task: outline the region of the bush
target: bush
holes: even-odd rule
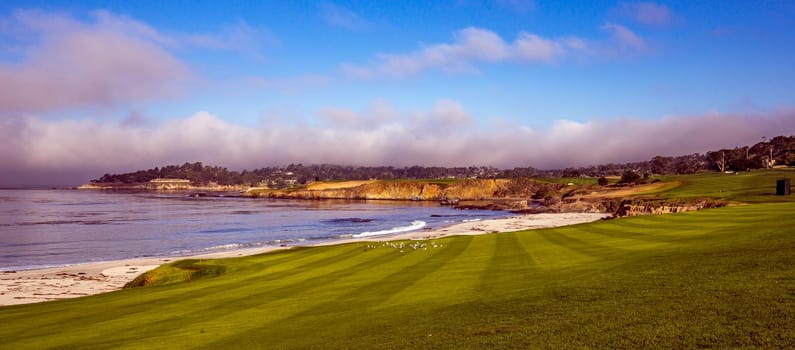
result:
[[[608,181],[606,177],[602,176],[603,177],[599,177],[597,183],[601,186],[606,186],[608,183]]]

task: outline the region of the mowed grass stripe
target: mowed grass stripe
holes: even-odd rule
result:
[[[465,240],[469,242],[467,249],[454,257],[449,258],[447,262],[433,271],[416,280],[407,288],[391,297],[383,304],[390,305],[395,305],[414,302],[438,304],[450,304],[459,303],[472,298],[474,292],[478,289],[480,271],[485,268],[494,254],[495,242],[490,239],[485,239],[481,236],[465,236],[432,241],[440,245],[453,244],[459,240]],[[441,295],[435,289],[440,285],[447,286],[445,294]]]
[[[318,266],[311,270],[304,271],[300,278],[283,278],[284,284],[273,286],[252,283],[245,288],[237,288],[215,298],[212,304],[204,303],[205,296],[201,289],[183,294],[178,302],[170,305],[157,305],[153,307],[172,310],[165,316],[156,313],[145,317],[137,317],[135,328],[141,331],[163,329],[172,324],[185,324],[190,326],[171,329],[160,336],[178,339],[182,336],[199,333],[203,330],[217,333],[228,331],[238,332],[249,324],[246,320],[255,320],[265,322],[286,312],[300,312],[295,307],[305,308],[312,306],[311,301],[317,299],[316,290],[328,285],[336,285],[338,281],[346,277],[378,267],[385,263],[393,261],[395,252],[384,251],[367,254],[361,253],[361,247],[351,244],[356,250],[343,250],[350,256],[345,259],[338,259],[338,255],[334,255],[336,262],[330,265]],[[106,340],[83,335],[75,335],[81,346],[93,346]],[[113,322],[128,323],[126,319],[118,319]],[[104,324],[99,326],[113,328],[113,324]],[[281,304],[289,299],[289,308]]]
[[[533,259],[519,239],[519,233],[498,233],[491,240],[497,243],[490,260],[488,267],[482,270],[478,294],[482,299],[487,301],[505,298],[506,294],[523,293],[527,287],[527,281],[538,276],[538,269]],[[511,290],[505,288],[512,285],[518,287]]]
[[[521,231],[518,237],[519,241],[533,259],[535,266],[542,270],[547,271],[557,270],[573,266],[577,266],[583,264],[595,261],[596,258],[561,245],[546,238],[548,229],[539,229],[541,230]]]
[[[375,311],[385,304],[389,305],[396,304],[392,300],[394,296],[410,288],[423,278],[438,271],[446,265],[460,257],[476,244],[474,237],[470,236],[446,241],[443,248],[432,249],[431,252],[423,251],[414,252],[409,254],[423,257],[411,264],[402,266],[399,270],[395,269],[390,269],[379,274],[381,278],[327,302],[322,307],[318,307],[309,312],[298,316],[305,316],[328,313],[329,309],[333,309],[335,304],[350,304],[369,311]],[[378,291],[373,293],[370,291]]]
[[[9,306],[4,309],[4,315],[9,316],[18,315],[20,322],[25,322],[46,321],[54,323],[62,322],[63,318],[68,318],[74,322],[73,316],[66,312],[76,304],[81,304],[86,300],[82,297],[77,299],[68,299],[48,302],[48,307],[44,310],[40,310],[35,314],[31,314],[22,311],[15,313],[15,310],[23,310],[27,307],[31,307],[35,308],[43,304],[37,304],[14,306]],[[290,251],[278,251],[247,257],[243,261],[248,265],[256,265],[262,270],[266,270],[270,268],[275,264],[279,264],[283,262],[294,262],[301,261],[303,258],[315,255],[308,249],[301,247]],[[145,303],[150,300],[173,297],[173,291],[169,289],[163,290],[152,288],[148,294],[143,298],[135,301],[122,298],[111,298],[107,303],[106,307],[120,307]],[[24,319],[25,315],[31,316],[31,319]],[[117,291],[116,293],[126,293],[126,291]],[[267,264],[265,269],[262,268],[263,264]],[[106,293],[105,295],[111,295],[114,293]],[[285,266],[284,269],[289,269],[289,266]],[[95,311],[102,312],[100,309]]]
[[[243,293],[248,290],[252,294],[262,286],[263,280],[267,285],[269,281],[256,274],[252,276],[248,275],[242,282],[230,281],[222,277],[192,281],[180,284],[150,287],[149,290],[162,291],[157,299],[145,298],[136,303],[127,298],[128,303],[113,306],[118,310],[120,316],[85,329],[78,330],[65,336],[82,342],[89,341],[94,335],[101,334],[100,329],[111,329],[118,324],[129,324],[130,320],[138,327],[150,327],[164,317],[184,317],[190,313],[200,313],[214,308],[215,304],[208,304],[203,300],[212,300]],[[354,247],[341,247],[342,249],[324,253],[322,249],[311,249],[303,250],[296,262],[288,262],[284,264],[298,267],[294,270],[289,267],[283,267],[273,274],[266,275],[281,283],[289,281],[293,278],[305,278],[307,273],[313,274],[317,272],[313,268],[349,259],[354,255],[349,254]],[[42,336],[51,336],[59,333],[64,324],[52,319],[34,319],[38,323],[36,331],[39,336],[31,335],[33,341]],[[72,321],[87,325],[105,313],[104,309],[91,308],[77,315],[66,309],[67,313],[59,318],[66,318],[70,316]],[[123,337],[126,333],[113,333],[110,337]],[[235,266],[237,258],[224,261]],[[20,340],[25,340],[28,334],[21,334],[17,336]],[[135,293],[133,289],[119,293]],[[206,287],[207,283],[213,286],[213,288]],[[70,301],[85,300],[75,299]]]
[[[134,327],[140,331],[167,329],[167,332],[154,332],[157,336],[147,340],[146,346],[156,346],[161,338],[178,339],[168,342],[171,348],[192,348],[192,342],[182,343],[180,339],[187,339],[196,334],[204,334],[208,337],[224,337],[239,333],[251,328],[277,323],[295,313],[299,313],[314,307],[316,303],[329,299],[333,299],[335,290],[345,290],[343,280],[347,277],[355,276],[354,281],[387,263],[400,259],[410,264],[413,260],[391,248],[378,249],[361,252],[362,247],[352,244],[361,250],[347,252],[357,257],[357,265],[335,265],[315,270],[314,275],[297,283],[285,285],[272,290],[267,288],[235,298],[230,295],[210,305],[190,305],[191,301],[201,302],[204,296],[188,294],[183,296],[186,301],[175,307],[187,311],[165,319],[155,314],[155,320],[144,320]],[[74,345],[95,347],[108,340],[104,337],[88,338],[78,336],[82,341]],[[120,338],[117,340],[141,345],[133,335],[128,339]],[[169,329],[168,325],[185,324],[188,326]],[[324,286],[334,286],[334,290],[324,290]],[[417,254],[413,258],[422,258],[422,254]],[[317,249],[332,249],[331,246]],[[127,321],[117,320],[122,323]]]
[[[626,250],[620,247],[617,247],[605,245],[603,240],[593,239],[593,237],[588,237],[587,231],[576,228],[565,227],[557,230],[544,230],[538,231],[538,235],[542,237],[549,242],[589,257],[595,260],[599,260],[616,257],[626,253]]]
[[[280,264],[263,266],[263,270],[269,267],[278,271],[267,274],[248,274],[243,280],[239,279],[232,284],[223,276],[212,279],[207,279],[168,286],[156,286],[149,288],[152,292],[145,295],[140,299],[131,299],[113,298],[107,303],[106,308],[116,308],[122,311],[126,318],[138,315],[144,320],[153,319],[168,313],[181,314],[186,308],[185,303],[191,301],[185,297],[187,292],[207,298],[217,295],[234,295],[236,290],[248,290],[258,287],[256,281],[262,282],[272,280],[281,283],[287,282],[292,278],[302,278],[307,273],[314,274],[317,267],[327,267],[331,264],[351,258],[349,251],[356,250],[356,246],[333,251],[334,254],[319,254],[323,250],[309,249],[304,249],[299,252],[298,257],[295,261],[285,260]],[[28,322],[36,327],[28,330],[35,331],[35,336],[59,334],[64,321],[74,322],[80,324],[104,314],[103,309],[88,309],[78,314],[70,312],[73,308],[73,303],[82,303],[83,299],[57,301],[64,304],[59,313],[53,314],[49,317],[37,317],[32,314]],[[21,339],[27,337],[28,333],[22,332],[15,335]],[[237,258],[228,261],[234,266]],[[132,291],[121,291],[115,293],[129,293]],[[0,328],[0,338],[3,332]]]
[[[287,323],[302,327],[313,328],[313,337],[322,337],[326,329],[321,326],[328,322],[327,318],[347,320],[363,315],[377,314],[382,306],[394,295],[406,289],[416,280],[428,273],[436,270],[452,259],[462,254],[472,242],[472,237],[463,237],[447,241],[444,248],[430,253],[422,252],[414,252],[404,256],[395,257],[396,261],[411,263],[396,265],[377,274],[381,278],[359,287],[341,296],[327,300],[323,298],[316,298],[320,301],[326,300],[326,302],[313,305],[304,312],[255,327],[246,332],[241,332],[224,337],[208,344],[202,348],[215,349],[223,345],[239,348],[262,346],[267,343],[268,347],[277,348],[281,342],[286,340],[292,343],[297,339],[285,339],[269,325]],[[257,336],[245,336],[244,334],[254,334]],[[411,256],[415,259],[406,259]]]
[[[564,234],[568,236],[596,246],[601,247],[611,251],[608,255],[624,254],[640,250],[656,249],[672,244],[658,240],[647,240],[637,239],[623,235],[609,235],[601,234],[601,225],[597,225],[585,227],[572,227],[568,230],[564,230]],[[635,230],[625,230],[622,232],[632,232]]]

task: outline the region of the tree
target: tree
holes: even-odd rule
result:
[[[601,186],[606,186],[608,183],[608,179],[606,177],[602,176],[603,177],[599,177],[597,183]]]
[[[619,183],[626,184],[632,183],[636,183],[641,179],[641,175],[631,170],[626,170],[621,176]]]
[[[720,172],[725,172],[727,163],[726,154],[726,150],[722,150],[714,152],[708,152],[707,155],[709,162],[714,164]]]
[[[672,169],[673,159],[672,157],[655,156],[651,161],[651,172],[655,174],[665,174],[670,173]]]

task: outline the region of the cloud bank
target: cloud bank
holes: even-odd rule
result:
[[[84,182],[108,172],[123,172],[163,165],[197,161],[239,169],[293,163],[330,163],[360,165],[432,165],[451,166],[490,165],[500,167],[531,166],[539,168],[554,168],[651,159],[655,155],[679,155],[758,142],[762,136],[795,134],[795,110],[759,115],[710,114],[645,120],[628,118],[587,122],[559,121],[548,129],[536,130],[521,126],[496,129],[477,127],[473,118],[458,102],[441,100],[424,111],[399,111],[386,101],[375,101],[368,109],[359,112],[340,108],[327,108],[318,112],[315,124],[296,124],[283,121],[251,127],[231,123],[206,112],[156,125],[120,124],[97,120],[6,119],[0,122],[0,137],[5,141],[0,156],[4,169],[0,177],[0,186],[15,186],[36,184],[72,185]]]

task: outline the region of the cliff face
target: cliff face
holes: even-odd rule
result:
[[[247,191],[245,195],[256,197],[283,198],[308,199],[370,199],[393,200],[437,200],[441,191],[439,185],[408,182],[391,183],[379,182],[375,182],[354,187],[346,188],[338,188],[315,190],[309,190],[305,189],[297,190],[276,190],[254,191]]]
[[[502,179],[480,179],[476,180],[467,180],[449,185],[444,191],[442,199],[477,200],[495,198],[503,198],[508,197],[507,192],[503,194],[500,192],[505,192],[509,185],[514,180]]]
[[[324,189],[274,190],[253,189],[246,192],[245,196],[276,198],[314,199],[366,199],[389,200],[425,200],[429,201],[452,200],[475,200],[499,198],[505,198],[494,194],[504,189],[511,180],[501,179],[480,179],[478,180],[466,180],[450,184],[440,183],[432,183],[417,181],[375,181],[353,187]]]

